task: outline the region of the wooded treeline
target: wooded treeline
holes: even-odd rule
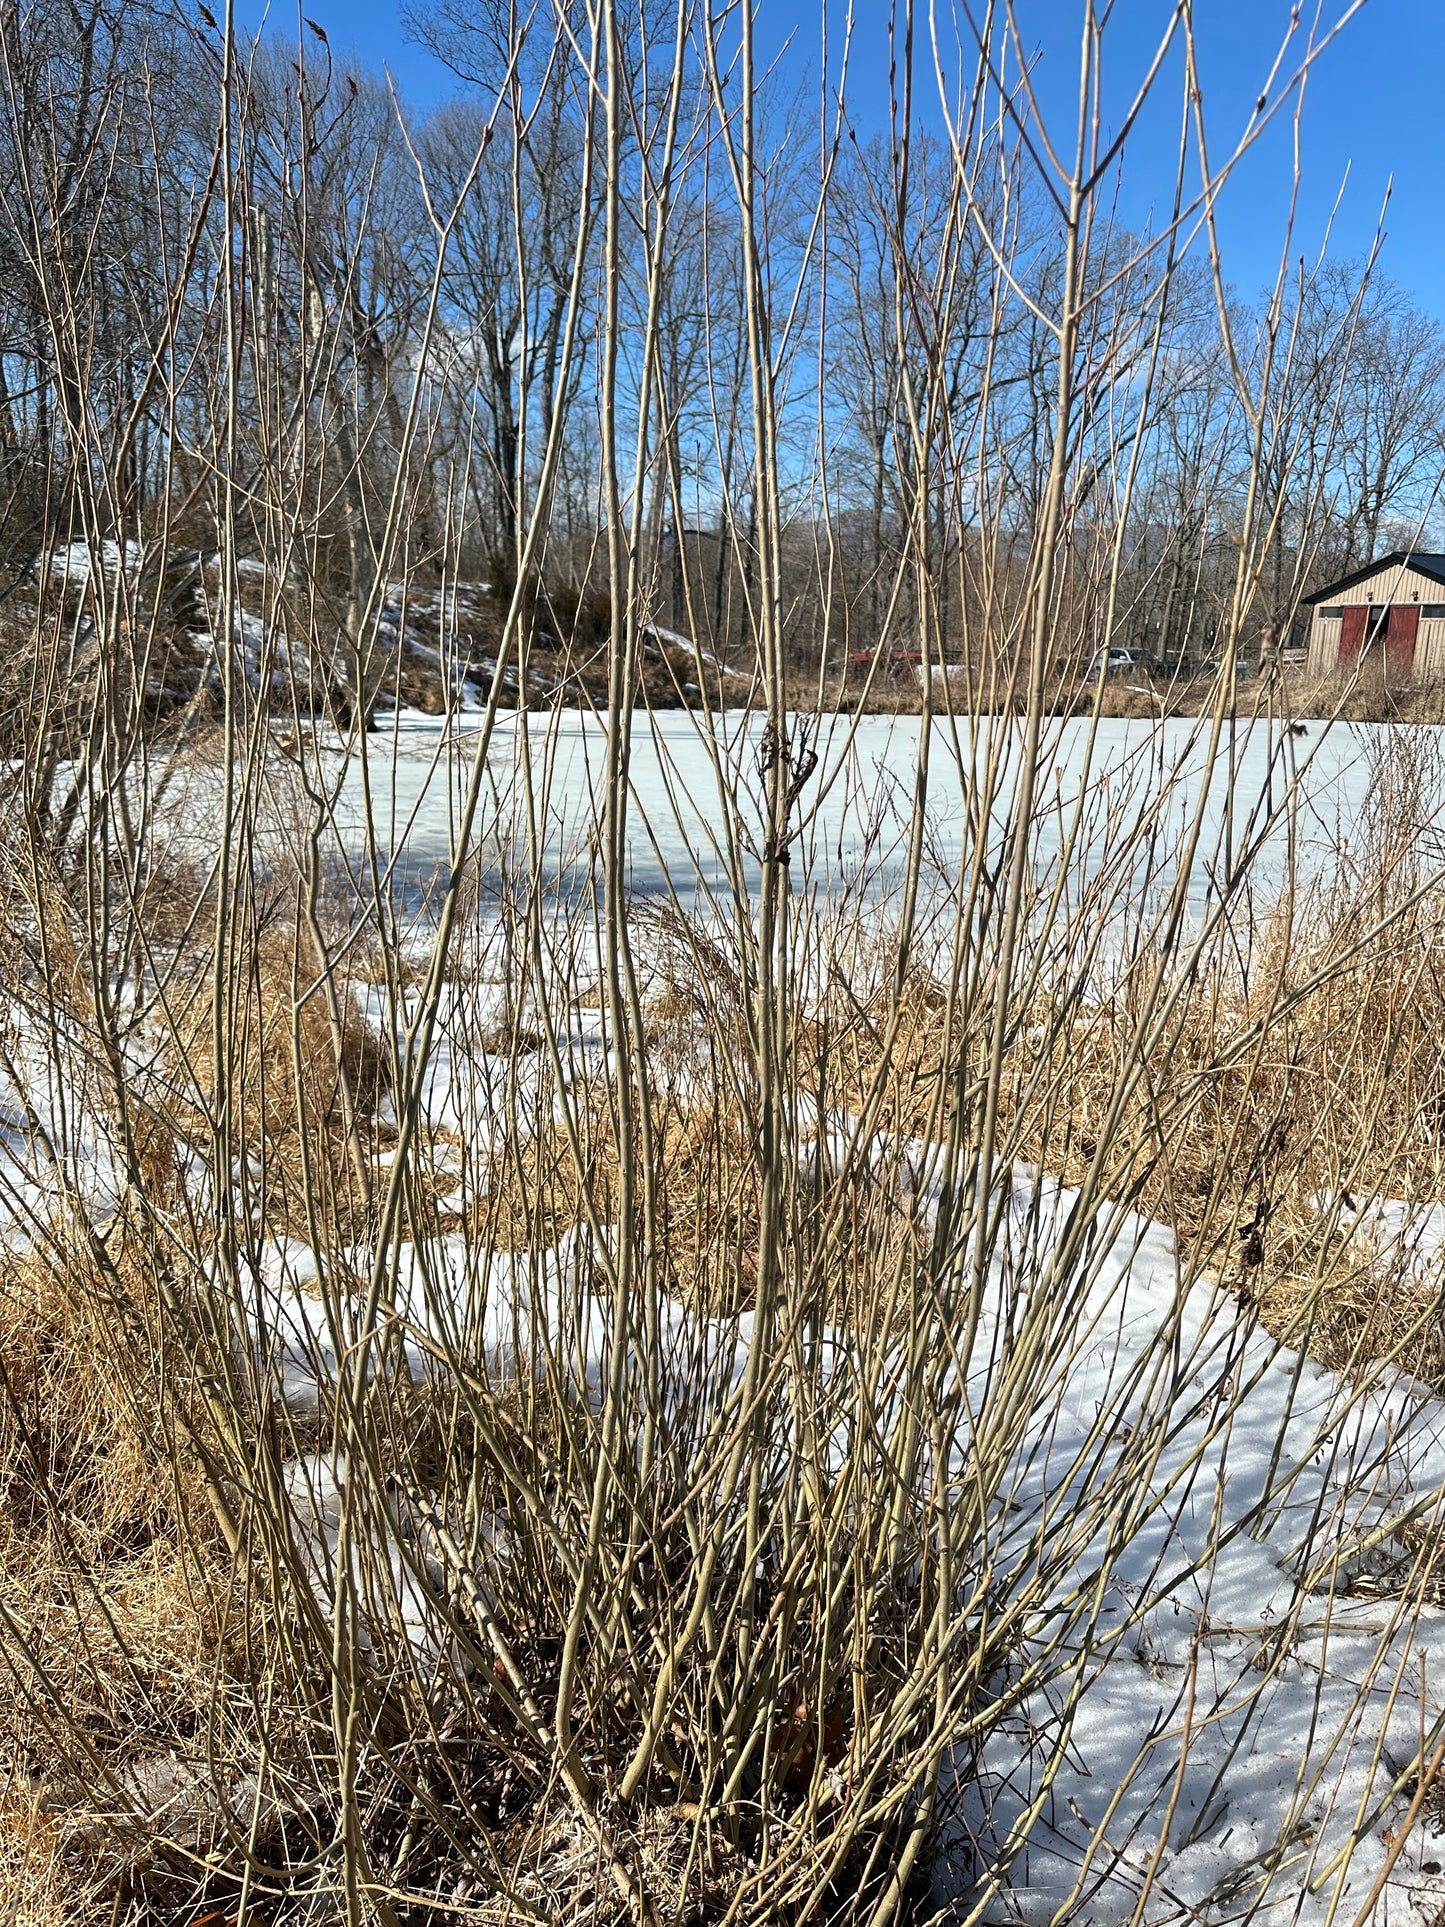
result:
[[[322,701],[372,700],[386,678],[372,667],[409,624],[440,667],[476,672],[516,590],[533,644],[603,664],[611,625],[605,552],[609,515],[626,525],[640,621],[676,631],[746,674],[761,540],[741,222],[756,219],[774,284],[792,290],[772,355],[784,633],[799,692],[877,650],[959,661],[1024,646],[1009,619],[1035,552],[1058,380],[1058,208],[1000,119],[959,117],[947,138],[899,112],[891,131],[865,139],[841,110],[763,94],[761,195],[749,213],[728,181],[730,100],[700,61],[688,114],[649,78],[658,49],[626,35],[628,124],[605,126],[583,45],[597,28],[580,6],[518,35],[484,6],[431,10],[414,23],[457,74],[456,98],[428,115],[410,114],[381,75],[345,65],[309,25],[303,48],[227,40],[204,9],[33,0],[0,13],[0,587],[22,594],[86,584],[129,667],[176,702],[218,685],[214,635],[230,626],[252,686],[302,664]],[[1231,293],[1204,250],[1182,254],[1188,219],[1173,236],[1095,235],[1087,272],[1099,283],[1078,347],[1056,640],[1062,666],[1112,641],[1170,669],[1295,620],[1300,593],[1428,527],[1445,450],[1445,332],[1376,268],[1291,269],[1257,302]],[[597,464],[604,407],[625,416],[637,459],[609,505]],[[637,221],[608,223],[600,182],[609,139],[637,184]]]

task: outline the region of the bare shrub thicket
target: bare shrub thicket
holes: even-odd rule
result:
[[[1368,1727],[1432,1596],[1439,1491],[1385,1503],[1380,1462],[1298,1442],[1291,1387],[1249,1463],[1259,1488],[1241,1522],[1218,1523],[1275,1330],[1345,1373],[1328,1395],[1362,1440],[1394,1365],[1445,1376],[1428,1283],[1383,1296],[1370,1227],[1440,1191],[1438,769],[1405,737],[1385,745],[1353,838],[1319,847],[1305,744],[1265,690],[1241,717],[1232,672],[1276,594],[1293,597],[1326,540],[1351,341],[1370,338],[1371,288],[1288,269],[1257,316],[1231,301],[1214,245],[1214,201],[1236,160],[1206,143],[1189,6],[1177,11],[1145,91],[1177,87],[1184,129],[1172,217],[1146,240],[1111,225],[1117,141],[1093,106],[1106,25],[1088,12],[1077,126],[1045,125],[1018,68],[1011,9],[989,16],[925,138],[903,94],[895,140],[856,161],[835,101],[805,143],[768,102],[748,12],[645,18],[602,6],[430,25],[473,91],[421,129],[311,37],[297,59],[154,16],[93,17],[78,49],[48,13],[3,20],[8,320],[29,387],[8,394],[0,1042],[0,1652],[6,1671],[0,1894],[20,1920],[699,1920],[1004,1918],[1027,1880],[1100,1663],[1132,1638],[1145,1666],[1166,1555],[1125,1563],[1205,1520],[1201,1574],[1300,1505],[1289,1608],[1211,1675],[1201,1617],[1169,1721],[1127,1739],[1050,1916],[1082,1919],[1115,1878],[1136,1921],[1178,1916],[1166,1863],[1211,1823],[1167,1791],[1227,1726],[1226,1771],[1315,1621],[1345,1601],[1361,1554],[1388,1540],[1409,1567],[1357,1676],[1315,1717],[1281,1807],[1198,1905],[1239,1918],[1292,1898],[1362,1921],[1433,1794],[1440,1722]],[[1058,678],[1124,630],[1141,570],[1182,607],[1211,556],[1219,673],[1187,736],[1145,727],[1126,768],[1107,768],[1102,678],[1077,719],[1056,716]],[[943,662],[892,788],[871,779],[858,718],[813,709],[862,622],[865,642]],[[1170,465],[1182,332],[1213,345],[1193,479]],[[1110,1321],[1147,1331],[1061,1446],[1061,1418]],[[1289,106],[1320,43],[1291,32],[1256,124]],[[1113,1298],[1145,1245],[1169,1283],[1126,1317]],[[635,886],[674,813],[692,839],[646,898]],[[863,830],[849,865],[829,858],[830,800],[847,793]],[[1171,549],[1141,566],[1140,529],[1165,491]],[[925,19],[908,15],[907,84],[931,87]],[[1038,1773],[1020,1793],[994,1751],[1024,1732]],[[1349,524],[1368,542],[1410,492],[1408,477]],[[421,692],[444,718],[424,732],[396,704]],[[1165,1793],[1123,1816],[1164,1759]]]

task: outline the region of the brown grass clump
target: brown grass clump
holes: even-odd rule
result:
[[[615,1197],[616,1151],[604,1129],[588,1137],[584,1146],[581,1172],[563,1129],[549,1125],[507,1144],[501,1156],[488,1163],[482,1188],[468,1212],[470,1229],[477,1242],[487,1249],[513,1252],[548,1248],[562,1232],[586,1222],[585,1200],[590,1193],[604,1207]]]
[[[1381,664],[1367,662],[1354,676],[1313,677],[1303,670],[1285,672],[1281,692],[1287,713],[1302,718],[1336,718],[1348,722],[1394,722],[1430,725],[1445,724],[1445,681],[1387,674]]]
[[[543,1918],[584,1918],[599,1923],[628,1919],[597,1860],[597,1850],[575,1815],[545,1804],[510,1827],[503,1849],[504,1864],[516,1870],[510,1892],[479,1896],[475,1919],[492,1927],[513,1927],[521,1907],[535,1908]],[[717,1830],[708,1828],[698,1805],[682,1799],[672,1806],[644,1810],[632,1838],[619,1838],[659,1920],[693,1923],[722,1918],[739,1881],[751,1865]]]
[[[60,1927],[79,1918],[78,1907],[98,1897],[85,1891],[89,1884],[64,1851],[64,1829],[58,1817],[47,1811],[39,1794],[31,1790],[23,1767],[9,1770],[7,1787],[0,1793],[0,1918],[10,1927]]]
[[[158,1420],[158,1384],[138,1368],[125,1334],[144,1306],[117,1307],[78,1263],[65,1271],[27,1259],[0,1267],[0,1597],[6,1602],[9,1690],[0,1703],[0,1754],[12,1763],[0,1827],[0,1918],[37,1923],[76,1918],[106,1890],[106,1918],[116,1880],[140,1877],[152,1850],[145,1820],[152,1762],[183,1750],[205,1760],[243,1647],[233,1573],[194,1465]]]
[[[1440,1391],[1445,1389],[1445,1330],[1441,1321],[1441,1289],[1387,1262],[1382,1264],[1345,1237],[1331,1239],[1330,1262],[1322,1269],[1317,1261],[1323,1234],[1317,1220],[1313,1225],[1291,1224],[1277,1235],[1256,1294],[1264,1324],[1287,1342],[1307,1350],[1329,1369],[1348,1374],[1377,1361],[1388,1361]]]
[[[20,1556],[64,1520],[67,1544],[88,1558],[148,1545],[174,1516],[174,1496],[161,1442],[149,1436],[143,1423],[145,1388],[127,1383],[119,1369],[124,1323],[138,1308],[106,1306],[102,1294],[86,1289],[83,1265],[69,1278],[37,1259],[11,1260],[0,1271],[0,1365],[5,1395],[0,1404],[0,1468],[5,1494],[0,1523],[8,1553]]]
[[[177,1014],[170,1043],[177,1135],[191,1137],[200,1122],[217,1114],[217,1083],[225,1087],[247,1148],[256,1156],[264,1155],[281,1212],[277,1227],[304,1223],[300,1208],[308,1161],[314,1171],[326,1226],[344,1226],[362,1210],[356,1184],[357,1152],[369,1160],[376,1145],[377,1109],[389,1085],[388,1060],[381,1040],[368,1026],[357,1001],[358,986],[345,965],[332,973],[339,1023],[333,1024],[324,981],[306,937],[288,922],[265,924],[249,945],[231,991],[223,1028],[224,1064],[218,1081],[215,1058],[215,1004],[209,976],[202,976],[194,995]]]
[[[1183,985],[1167,1034],[1146,1052],[1141,1042],[1148,959],[1136,964],[1110,994],[1061,1014],[1043,997],[1017,1019],[1005,1058],[1000,1127],[1007,1155],[1073,1185],[1084,1183],[1105,1143],[1104,1192],[1173,1227],[1185,1261],[1257,1301],[1268,1328],[1340,1371],[1391,1358],[1445,1390],[1445,1336],[1438,1285],[1353,1236],[1354,1208],[1384,1197],[1422,1203],[1445,1198],[1445,967],[1445,892],[1429,892],[1403,910],[1393,883],[1383,903],[1342,896],[1276,914],[1260,935],[1249,983],[1224,955],[1198,980]],[[957,1101],[972,1102],[986,1041],[953,1018],[945,986],[919,975],[904,988],[898,1037],[886,1063],[881,1052],[890,1000],[880,995],[828,1036],[834,1083],[856,1109],[882,1068],[881,1127],[907,1134],[936,1130]],[[1132,1066],[1139,1071],[1121,1114],[1110,1116]],[[1370,920],[1388,915],[1391,920],[1361,944]]]

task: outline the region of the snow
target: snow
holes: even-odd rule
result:
[[[1351,1198],[1339,1199],[1339,1222],[1371,1256],[1381,1270],[1417,1284],[1440,1282],[1442,1275],[1442,1256],[1445,1252],[1445,1203],[1408,1203],[1399,1200],[1375,1199],[1357,1206]],[[1331,1201],[1323,1198],[1318,1203],[1322,1212],[1328,1211]]]
[[[82,588],[90,582],[96,563],[96,546],[85,540],[76,540],[46,557],[46,571],[51,580],[67,588]],[[141,557],[139,545],[129,539],[122,546],[107,537],[98,544],[100,572],[105,579],[114,580],[123,565],[126,576],[132,578],[139,572]]]
[[[310,700],[309,681],[313,669],[308,650],[288,637],[277,616],[263,618],[235,604],[230,634],[245,681],[256,691],[265,686],[275,697],[291,691]],[[208,672],[213,687],[219,691],[224,682],[225,664],[217,633],[225,630],[224,611],[219,598],[213,598],[211,612],[212,630],[198,633],[195,639],[198,647],[209,657]]]
[[[726,673],[726,665],[711,651],[695,642],[693,638],[685,634],[652,622],[643,622],[639,627],[642,635],[667,648],[683,651],[707,668]],[[685,688],[696,691],[696,685],[689,684]]]
[[[81,1203],[93,1223],[104,1225],[111,1217],[122,1189],[122,1167],[112,1148],[97,1080],[84,1072],[85,1055],[77,1027],[59,1010],[49,1013],[49,1033],[39,1014],[13,1006],[0,1008],[0,1245],[14,1252],[32,1249],[53,1222],[57,1206],[57,1181],[47,1144],[61,1162],[66,1187]]]
[[[382,1325],[395,1328],[406,1369],[417,1379],[435,1368],[438,1360],[466,1358],[490,1378],[510,1382],[522,1359],[530,1363],[555,1351],[568,1377],[574,1359],[580,1381],[595,1392],[605,1358],[609,1314],[588,1289],[592,1263],[585,1235],[571,1232],[542,1254],[496,1253],[479,1275],[464,1238],[454,1235],[422,1247],[403,1245],[388,1285]],[[251,1321],[259,1362],[271,1374],[286,1406],[296,1412],[315,1412],[323,1392],[337,1384],[341,1363],[365,1336],[356,1323],[364,1298],[355,1288],[365,1281],[366,1254],[358,1254],[348,1276],[324,1289],[308,1246],[289,1243],[266,1248],[258,1269]]]
[[[1091,1921],[1131,1921],[1149,1868],[1155,1879],[1142,1919],[1239,1918],[1260,1896],[1261,1859],[1279,1845],[1291,1862],[1255,1918],[1325,1922],[1338,1884],[1325,1874],[1364,1816],[1370,1821],[1342,1879],[1350,1919],[1385,1861],[1390,1788],[1445,1721],[1445,1613],[1406,1602],[1399,1583],[1359,1599],[1347,1595],[1393,1543],[1393,1567],[1409,1564],[1388,1528],[1407,1518],[1435,1526],[1445,1505],[1445,1406],[1396,1373],[1353,1388],[1268,1338],[1228,1298],[1200,1285],[1181,1300],[1167,1231],[1122,1220],[1082,1312],[1087,1341],[1070,1360],[1055,1412],[1039,1415],[1010,1487],[1021,1547],[1046,1504],[1061,1505],[1074,1533],[1095,1507],[1087,1540],[1055,1581],[1055,1597],[1099,1589],[1099,1604],[1068,1630],[1075,1676],[1060,1668],[996,1727],[979,1758],[960,1761],[950,1865],[961,1875],[968,1839],[999,1855],[1036,1798],[1043,1809],[988,1919],[1049,1920],[1069,1906]],[[1093,1496],[1123,1465],[1140,1430],[1165,1439],[1147,1486],[1156,1507],[1109,1553],[1116,1520]],[[1420,1870],[1432,1853],[1424,1831],[1400,1862],[1394,1896],[1429,1891],[1431,1911],[1445,1903],[1445,1882]],[[1084,1474],[1101,1411],[1132,1422],[1124,1446]],[[1162,1395],[1137,1391],[1163,1346],[1184,1362]],[[1018,1663],[1044,1654],[1059,1631],[1043,1614]],[[1044,1197],[1044,1216],[1063,1221],[1068,1193]]]

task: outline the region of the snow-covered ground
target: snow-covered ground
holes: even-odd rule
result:
[[[1125,1222],[1088,1300],[1087,1337],[1027,1449],[1011,1494],[1021,1542],[1043,1507],[1106,1490],[1112,1464],[1089,1461],[1101,1414],[1125,1414],[1160,1444],[1147,1486],[1148,1513],[1121,1533],[1103,1516],[1056,1593],[1080,1586],[1098,1609],[1069,1640],[1078,1668],[1037,1691],[997,1727],[955,1798],[956,1837],[994,1853],[1022,1843],[992,1918],[1033,1921],[1434,1919],[1445,1904],[1438,1797],[1390,1866],[1422,1746],[1428,1760],[1445,1734],[1445,1610],[1410,1595],[1411,1558],[1395,1533],[1445,1527],[1445,1407],[1421,1386],[1389,1370],[1368,1386],[1349,1385],[1253,1327],[1230,1298],[1199,1286],[1180,1303],[1171,1237],[1163,1227]],[[1182,1362],[1164,1394],[1142,1392],[1163,1348]],[[1042,1613],[1033,1651],[1042,1651],[1053,1630]]]
[[[1445,1538],[1445,1403],[1397,1371],[1351,1384],[1269,1339],[1229,1295],[1201,1282],[1185,1292],[1170,1231],[1121,1211],[1041,1314],[1036,1298],[1073,1201],[1069,1192],[1022,1169],[1010,1175],[1006,1228],[961,1380],[952,1469],[965,1468],[970,1425],[997,1394],[1010,1334],[1030,1312],[1052,1319],[1056,1362],[994,1494],[992,1577],[1000,1601],[1042,1567],[1050,1578],[1016,1644],[1015,1678],[1045,1668],[977,1748],[962,1744],[948,1801],[940,1895],[958,1892],[982,1860],[1009,1864],[992,1920],[1430,1922],[1445,1914],[1445,1799],[1428,1799],[1406,1835],[1415,1767],[1445,1736],[1445,1611],[1409,1575],[1412,1546]],[[504,1378],[548,1353],[554,1370],[595,1391],[612,1355],[613,1313],[589,1238],[571,1231],[534,1254],[477,1252],[460,1234],[403,1250],[384,1282],[384,1318],[413,1374],[446,1371],[449,1357]],[[757,825],[759,719],[671,713],[639,727],[633,753],[633,885],[644,894],[718,879],[726,806]],[[100,1111],[56,1069],[66,1055],[16,1017],[0,1072],[0,1231],[11,1244],[28,1239],[58,1196],[44,1141],[63,1147],[69,1183],[102,1224],[118,1188]],[[870,860],[886,883],[918,754],[916,721],[871,717],[830,724],[803,805],[793,875],[837,892]],[[304,1244],[272,1242],[259,1251],[247,1303],[256,1363],[288,1406],[312,1410],[355,1345],[370,1254],[357,1252],[350,1278],[324,1277]],[[457,802],[475,750],[477,719],[402,715],[367,741],[374,836],[410,884],[452,861]],[[502,717],[491,747],[483,815],[488,836],[514,836],[529,752],[543,869],[583,861],[600,776],[602,726],[571,711]],[[480,1170],[509,1119],[537,1100],[539,1059],[489,1049],[508,989],[483,969],[449,989],[425,1103],[431,1128]],[[1058,724],[1044,783],[1062,818],[1086,786],[1103,825],[1148,815],[1176,764],[1182,777],[1159,827],[1166,842],[1200,781],[1190,725],[1106,724],[1086,760],[1086,724]],[[1302,739],[1245,732],[1237,746],[1231,835],[1244,835],[1251,809],[1302,764],[1301,847],[1348,844],[1370,778],[1370,731],[1343,729]],[[664,1405],[678,1427],[705,1427],[735,1384],[755,1334],[749,1317],[711,1322],[670,1303],[658,1307]],[[938,724],[929,794],[933,873],[944,884],[967,852],[976,758]],[[1354,1236],[1381,1264],[1445,1283],[1441,1211],[1387,1203],[1355,1214]],[[846,1453],[872,1401],[848,1334],[830,1332],[818,1348]],[[323,1589],[339,1468],[298,1459],[292,1487]],[[166,799],[174,853],[208,855],[214,839],[212,775],[200,769]],[[937,1157],[921,1144],[879,1148],[873,1160],[925,1220],[936,1205]],[[316,746],[339,794],[338,831],[353,860],[368,838],[358,755]],[[607,1058],[597,1013],[572,1012],[568,1040],[575,1076],[605,1078]],[[406,1615],[419,1651],[445,1648],[425,1595],[407,1582]],[[722,799],[699,732],[716,727],[734,788]],[[1226,832],[1222,791],[1209,806],[1210,831]],[[1040,819],[1039,862],[1049,862],[1047,818]],[[829,1120],[831,1156],[848,1120]]]
[[[1144,1921],[1209,1920],[1329,1921],[1434,1918],[1445,1902],[1437,1801],[1394,1856],[1421,1746],[1428,1759],[1445,1733],[1445,1610],[1412,1596],[1401,1530],[1445,1528],[1445,1404],[1394,1371],[1354,1386],[1270,1340],[1226,1294],[1202,1284],[1181,1295],[1174,1243],[1166,1228],[1120,1213],[1110,1227],[1060,1349],[1057,1382],[1036,1412],[995,1495],[994,1583],[978,1610],[997,1610],[1036,1566],[1055,1566],[1018,1647],[1016,1666],[1044,1663],[1046,1675],[976,1750],[961,1748],[936,1884],[941,1901],[962,1891],[984,1859],[1016,1853],[987,1919],[1122,1921]],[[403,1252],[392,1299],[410,1369],[419,1376],[458,1356],[500,1380],[543,1359],[596,1396],[611,1359],[614,1313],[585,1234],[567,1232],[549,1252],[476,1258],[459,1236]],[[347,1300],[319,1292],[309,1252],[275,1246],[259,1278],[254,1327],[289,1404],[308,1411],[357,1337]],[[987,1411],[1005,1329],[1018,1323],[1074,1199],[1069,1191],[1019,1171],[987,1308],[968,1362],[965,1413]],[[699,1440],[743,1374],[753,1318],[706,1320],[664,1302],[661,1392],[676,1431]],[[823,1334],[818,1368],[842,1414],[879,1410],[847,1334]],[[295,1483],[324,1540],[336,1482],[332,1468],[309,1461]],[[418,1651],[442,1651],[446,1632],[412,1585],[401,1592]],[[928,1215],[938,1160],[917,1144],[904,1159]],[[865,1445],[846,1416],[832,1440],[836,1463]],[[954,1470],[966,1477],[968,1421],[955,1425]]]
[[[125,575],[132,579],[140,568],[141,552],[138,544],[130,540],[125,541],[124,550],[111,538],[100,542],[97,552],[86,540],[77,540],[47,556],[45,566],[48,579],[64,588],[79,589],[88,585],[99,561],[99,571],[108,582],[114,584],[123,565]]]
[[[1397,1372],[1352,1385],[1269,1339],[1228,1295],[1202,1282],[1183,1293],[1172,1235],[1163,1227],[1117,1212],[1081,1273],[1058,1282],[1054,1381],[1045,1384],[994,1498],[992,1587],[976,1605],[992,1611],[1039,1565],[1054,1570],[1017,1643],[1017,1668],[1047,1661],[1044,1675],[977,1748],[961,1747],[938,1877],[940,1899],[964,1886],[978,1858],[1013,1857],[989,1919],[1115,1921],[1150,1921],[1247,1919],[1311,1922],[1432,1919],[1445,1905],[1445,1845],[1436,1840],[1433,1804],[1396,1854],[1415,1761],[1445,1733],[1445,1611],[1406,1583],[1411,1558],[1399,1532],[1445,1530],[1445,1404]],[[502,1380],[541,1361],[595,1395],[611,1356],[614,1312],[587,1235],[570,1231],[536,1254],[477,1252],[460,1234],[403,1250],[384,1291],[384,1318],[413,1374],[436,1373],[455,1357]],[[352,1277],[321,1279],[309,1248],[295,1242],[266,1245],[247,1294],[257,1363],[292,1409],[311,1410],[357,1342],[369,1253],[357,1253]],[[1002,1357],[1056,1246],[1074,1194],[1018,1170],[983,1317],[963,1372],[967,1395],[954,1431],[954,1471],[966,1469],[969,1423],[997,1393]],[[676,1428],[699,1439],[738,1380],[754,1333],[750,1316],[711,1321],[664,1302],[662,1398]],[[0,1196],[13,1242],[57,1191],[30,1124],[64,1137],[66,1096],[47,1085],[43,1054],[11,1035],[9,1063],[28,1088],[6,1084]],[[428,1098],[435,1122],[486,1155],[486,1132],[510,1103],[508,1059],[475,1047],[459,1009]],[[848,1334],[824,1333],[815,1360],[842,1416],[832,1446],[841,1464],[872,1401]],[[337,1467],[298,1460],[289,1484],[322,1593],[337,1507]],[[1392,1206],[1360,1217],[1359,1238],[1387,1255],[1408,1235],[1413,1263],[1441,1274],[1439,1226]],[[416,1521],[398,1511],[392,1553],[404,1622],[423,1660],[450,1643],[399,1548]],[[877,1146],[872,1168],[891,1173],[926,1220],[936,1205],[938,1159],[928,1145]],[[75,1180],[102,1221],[115,1177],[100,1143]],[[593,1012],[575,1040],[583,1076],[606,1066]],[[848,1135],[847,1119],[832,1122],[832,1156]]]

